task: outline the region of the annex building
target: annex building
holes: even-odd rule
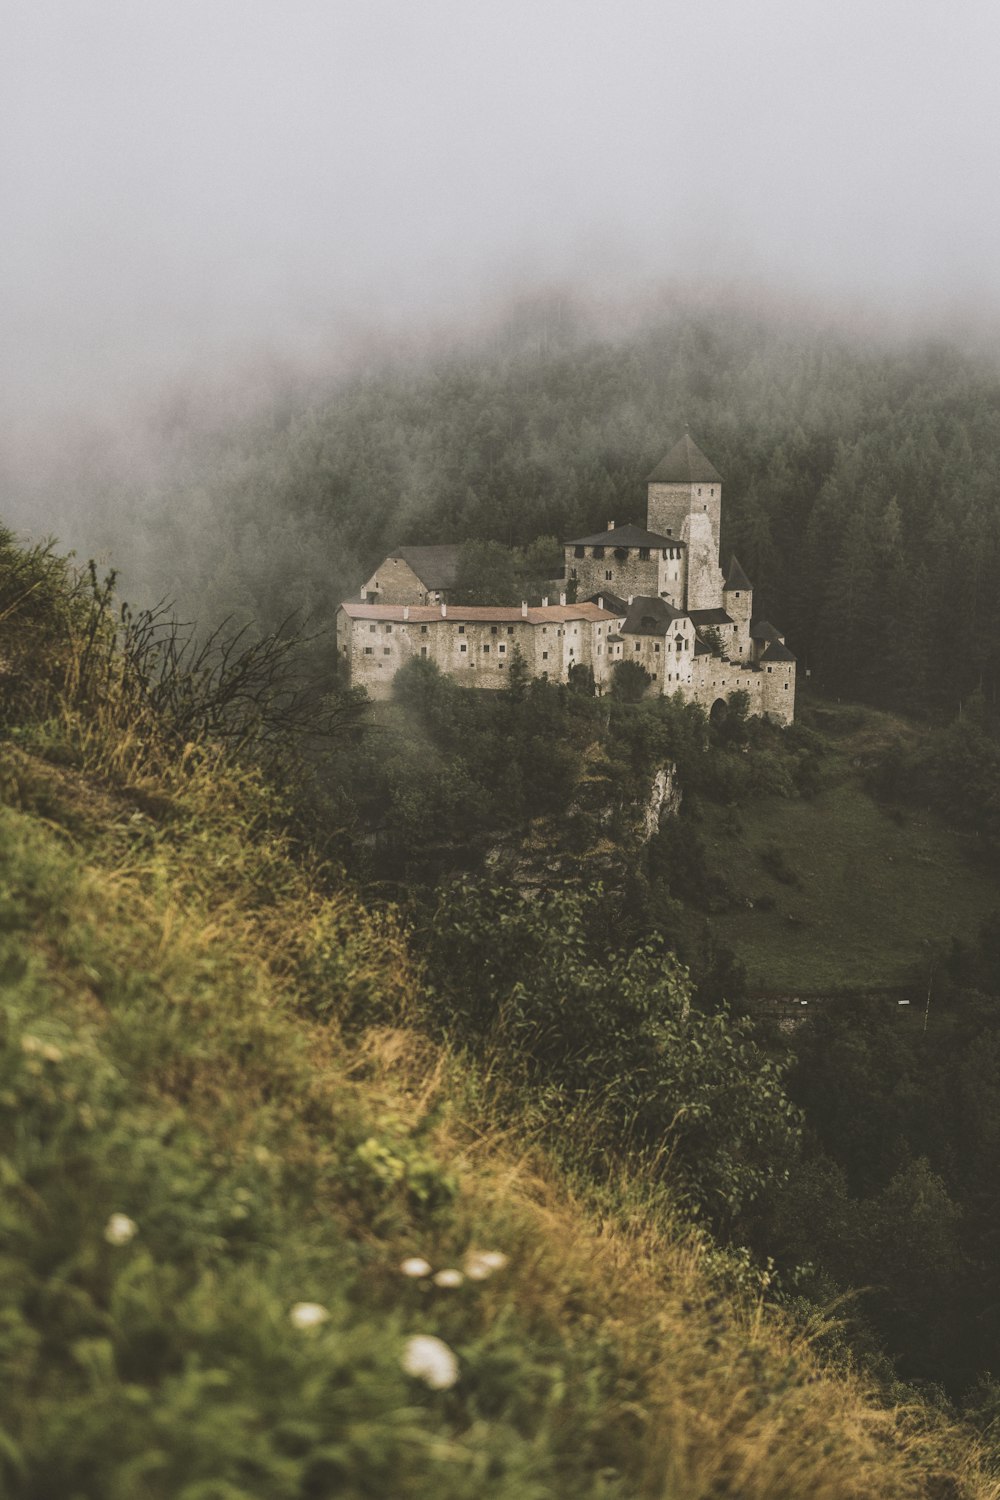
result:
[[[736,558],[720,568],[722,477],[687,432],[648,476],[646,525],[608,523],[607,530],[565,543],[565,582],[557,602],[515,607],[449,605],[447,595],[456,578],[458,547],[402,547],[390,554],[360,590],[360,600],[342,603],[337,618],[337,654],[351,684],[364,686],[373,698],[388,698],[396,671],[411,657],[425,657],[458,682],[471,687],[503,688],[516,651],[531,676],[565,683],[574,667],[590,668],[599,694],[608,688],[618,663],[633,660],[651,676],[650,693],[675,694],[711,709],[735,690],[749,695],[751,713],[789,724],[794,718],[796,661],[779,630],[767,621],[753,620],[753,588]]]

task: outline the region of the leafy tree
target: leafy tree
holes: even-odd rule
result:
[[[627,703],[639,703],[654,680],[652,675],[638,663],[630,660],[624,660],[616,663],[612,670],[610,692],[614,696]]]

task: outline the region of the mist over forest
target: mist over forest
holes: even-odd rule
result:
[[[495,541],[510,547],[576,535],[643,515],[645,476],[687,423],[724,476],[723,553],[736,552],[754,583],[756,614],[779,621],[819,687],[914,712],[950,715],[971,692],[996,693],[1000,550],[1000,367],[992,356],[941,334],[861,331],[845,318],[761,305],[761,299],[675,296],[615,322],[568,291],[549,291],[516,301],[477,330],[355,354],[351,367],[330,374],[275,360],[224,380],[177,384],[130,410],[127,424],[56,441],[56,465],[10,496],[8,515],[31,530],[62,531],[63,539],[121,571],[121,590],[136,604],[166,597],[208,629],[227,616],[271,630],[292,612],[323,630],[391,547],[407,543]]]

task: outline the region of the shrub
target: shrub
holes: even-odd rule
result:
[[[601,893],[558,893],[539,901],[512,890],[463,885],[446,887],[424,939],[439,1024],[509,1078],[528,1087],[554,1127],[586,1117],[599,1161],[630,1147],[652,1158],[669,1152],[691,1198],[723,1221],[733,1216],[787,1168],[796,1148],[799,1117],[782,1090],[783,1066],[765,1057],[751,1040],[749,1026],[724,1012],[709,1017],[693,1007],[687,975],[655,939],[627,949],[608,949]]]

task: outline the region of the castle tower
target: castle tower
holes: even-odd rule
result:
[[[751,646],[750,631],[752,612],[752,585],[734,554],[726,575],[723,596],[723,606],[737,627],[731,648],[732,659],[748,663],[751,658]]]
[[[652,532],[679,538],[686,544],[687,579],[686,604],[687,609],[713,608],[721,604],[723,581],[719,566],[722,477],[695,443],[686,428],[684,435],[647,477],[647,527]]]

